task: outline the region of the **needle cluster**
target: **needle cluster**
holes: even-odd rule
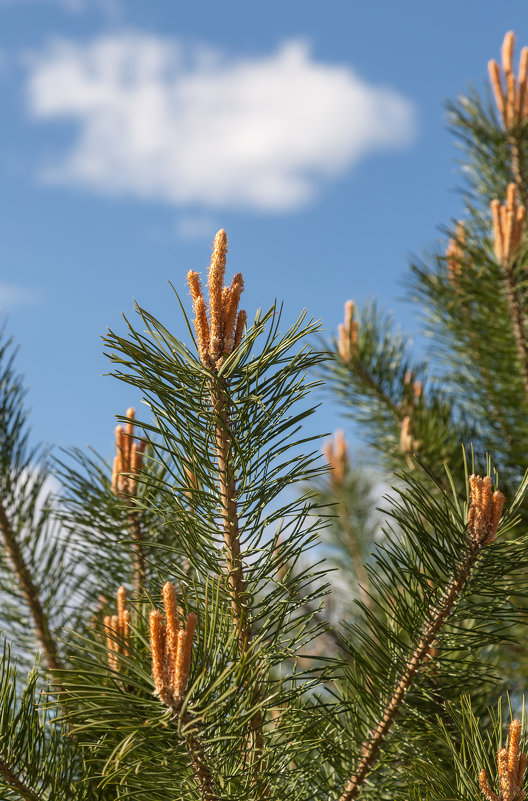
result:
[[[498,793],[493,792],[490,787],[486,770],[482,769],[479,774],[479,782],[481,791],[488,801],[523,801],[527,793],[522,789],[527,761],[527,755],[520,752],[520,741],[522,730],[521,721],[513,720],[510,725],[507,747],[499,750],[497,754],[499,789]]]
[[[224,286],[227,250],[227,234],[222,228],[216,235],[208,276],[209,300],[209,316],[200,278],[197,272],[190,270],[187,276],[195,317],[194,322],[200,359],[204,365],[210,368],[218,369],[225,358],[240,344],[247,319],[246,311],[238,309],[244,285],[242,274],[238,272],[233,278],[230,286]]]

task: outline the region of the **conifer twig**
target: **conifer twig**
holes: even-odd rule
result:
[[[461,280],[472,266],[466,249],[467,232],[463,222],[459,220],[457,224],[455,237],[450,239],[446,251],[446,267],[448,279],[457,296],[457,306],[462,300],[462,311],[471,353],[478,354],[483,342],[471,318],[471,305],[464,303],[464,297],[461,293]],[[513,444],[513,440],[508,428],[508,425],[502,410],[495,400],[496,383],[486,364],[486,359],[476,358],[472,360],[474,365],[479,371],[490,401],[490,407],[505,440],[511,448]],[[495,204],[492,202],[492,212],[494,220],[494,227],[501,227],[500,214]]]
[[[2,533],[5,546],[20,588],[31,614],[37,636],[49,669],[53,671],[62,669],[62,663],[60,659],[56,642],[50,629],[48,619],[40,600],[38,591],[24,558],[15,533],[8,518],[4,505],[0,501],[0,529]]]
[[[244,288],[243,276],[239,273],[235,275],[230,286],[224,286],[227,251],[227,234],[222,228],[216,234],[208,276],[209,298],[209,321],[201,283],[197,273],[190,270],[187,276],[194,309],[198,350],[202,363],[212,371],[210,386],[211,405],[215,416],[215,431],[221,518],[226,552],[226,569],[234,624],[241,654],[250,648],[252,638],[251,623],[248,615],[246,593],[241,554],[236,482],[233,467],[233,444],[230,423],[229,394],[227,385],[218,373],[225,360],[240,344],[247,318],[245,310],[239,310],[240,297]],[[252,727],[256,751],[259,755],[263,750],[262,721],[261,711],[257,711],[253,717]],[[260,690],[257,682],[254,689],[254,704],[258,701]]]
[[[366,367],[360,361],[357,357],[357,343],[358,327],[357,322],[353,319],[354,305],[350,300],[345,303],[345,324],[340,324],[337,347],[340,358],[363,382],[386,407],[393,416],[400,429],[407,415],[405,409],[395,403],[383,389],[381,385]],[[420,461],[416,461],[416,465],[424,472],[432,477],[439,488],[446,492],[450,489],[431,464],[426,469]]]
[[[509,139],[512,157],[512,173],[521,198],[524,205],[528,205],[527,182],[527,174],[523,147],[525,143],[516,135],[512,135]]]
[[[0,754],[0,774],[4,779],[20,796],[25,801],[43,801],[42,797],[32,790],[19,776],[13,768],[13,767],[8,764]]]
[[[238,509],[236,497],[236,486],[232,468],[232,451],[226,392],[220,387],[213,387],[212,392],[215,412],[218,418],[216,429],[217,454],[222,523],[225,543],[228,580],[231,595],[233,616],[241,651],[246,650],[251,641],[251,632],[245,609],[245,584],[240,553],[240,539]]]
[[[135,508],[131,508],[128,515],[129,526],[132,539],[132,544],[134,564],[134,586],[137,600],[144,590],[146,582],[146,562],[143,541],[143,535],[141,523],[139,515],[139,510]]]
[[[528,48],[522,47],[519,63],[518,76],[515,75],[513,67],[513,56],[515,41],[515,35],[513,31],[508,31],[505,35],[502,47],[502,71],[504,75],[504,82],[501,73],[501,68],[496,60],[492,59],[488,64],[490,81],[497,106],[505,131],[507,130],[512,160],[512,173],[524,205],[528,204],[526,166],[525,162],[521,127],[528,116]]]
[[[521,293],[515,277],[515,262],[518,255],[524,233],[526,213],[526,206],[517,202],[518,188],[515,183],[510,183],[507,188],[506,204],[501,205],[498,199],[494,199],[490,205],[492,215],[495,255],[501,266],[507,304],[512,324],[513,333],[516,345],[525,392],[525,396],[528,403],[528,341],[526,336],[525,321],[522,305]]]
[[[503,262],[504,281],[506,298],[512,324],[513,332],[519,359],[522,377],[526,400],[528,401],[528,343],[524,331],[524,322],[521,305],[517,290],[512,265],[508,262]]]
[[[144,550],[144,539],[140,516],[140,512],[135,503],[139,484],[138,480],[143,467],[143,459],[146,442],[134,442],[134,427],[135,409],[131,407],[127,409],[126,416],[129,420],[125,428],[119,424],[115,429],[116,441],[116,455],[114,459],[112,475],[112,488],[116,495],[126,498],[128,502],[128,521],[132,542],[134,570],[134,585],[137,599],[144,590],[146,582],[146,560]]]
[[[418,642],[414,648],[385,706],[379,721],[361,747],[359,759],[351,779],[347,783],[339,801],[352,801],[357,798],[368,775],[376,762],[381,747],[387,736],[419,669],[430,656],[430,649],[465,587],[483,547],[494,541],[502,512],[504,497],[500,492],[491,493],[491,479],[488,477],[470,476],[471,502],[468,513],[468,546],[467,551],[456,572],[437,605],[431,610]]]
[[[348,453],[348,446],[343,431],[339,430],[335,432],[334,439],[326,442],[323,449],[325,455],[330,468],[330,481],[336,494],[339,522],[346,536],[347,544],[353,565],[361,600],[367,608],[371,606],[371,598],[368,592],[369,581],[358,546],[357,540],[351,527],[345,501],[346,493],[346,487],[345,480],[349,472],[350,463]]]

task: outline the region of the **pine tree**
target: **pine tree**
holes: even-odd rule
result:
[[[523,669],[527,665],[528,551],[527,465],[528,355],[525,222],[528,95],[528,47],[522,50],[518,75],[513,72],[513,34],[506,34],[501,66],[490,61],[491,94],[483,102],[475,91],[450,109],[452,127],[465,148],[466,219],[453,226],[445,251],[413,266],[409,290],[423,311],[433,347],[420,361],[388,319],[372,305],[358,314],[349,300],[337,338],[322,349],[314,345],[320,327],[304,315],[288,327],[278,306],[256,314],[251,325],[240,304],[244,283],[239,273],[226,285],[227,237],[222,229],[215,239],[205,294],[199,274],[188,272],[192,320],[178,297],[189,331],[189,345],[176,339],[161,322],[137,305],[138,325],[127,320],[124,333],[109,331],[103,341],[115,376],[141,392],[144,412],[118,416],[113,464],[91,451],[72,450],[59,461],[29,448],[23,384],[14,367],[15,349],[4,334],[0,351],[0,621],[5,640],[0,669],[0,800],[109,801],[116,799],[203,801],[402,799],[476,799],[522,801],[525,772]],[[374,449],[390,491],[377,513],[373,473],[353,464],[342,432],[324,447],[329,470],[318,453],[318,441],[302,432],[324,378]],[[58,497],[47,492],[49,472],[61,480]]]

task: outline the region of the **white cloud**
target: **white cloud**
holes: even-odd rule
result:
[[[28,88],[31,112],[39,119],[71,118],[78,123],[78,133],[70,151],[43,172],[46,180],[87,187],[106,193],[162,201],[182,207],[226,208],[230,207],[278,210],[298,207],[314,197],[327,178],[342,173],[373,150],[404,147],[414,137],[414,115],[412,105],[394,90],[367,84],[348,67],[316,60],[304,41],[288,41],[271,55],[229,59],[206,48],[185,48],[175,40],[129,33],[99,38],[91,43],[56,42],[31,61]]]
[[[25,286],[11,283],[0,282],[0,308],[2,311],[9,310],[15,307],[33,305],[37,303],[41,300],[40,294],[35,290]]]

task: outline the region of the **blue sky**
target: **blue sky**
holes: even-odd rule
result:
[[[505,31],[515,29],[519,48],[528,42],[528,18],[525,2],[484,3],[480,0],[404,1],[275,2],[140,0],[0,0],[0,305],[9,316],[9,331],[21,345],[19,366],[26,374],[35,440],[62,446],[90,444],[109,455],[115,415],[137,400],[126,387],[107,377],[99,338],[107,327],[122,329],[120,312],[131,313],[133,297],[184,338],[185,330],[167,280],[183,291],[187,269],[206,270],[215,230],[224,226],[230,238],[229,275],[242,270],[247,285],[243,305],[251,316],[257,306],[268,307],[275,297],[286,300],[286,318],[293,319],[304,306],[332,332],[341,320],[344,300],[377,297],[413,333],[418,325],[404,302],[402,285],[410,255],[433,248],[441,227],[461,214],[454,144],[445,127],[444,101],[461,93],[471,81],[482,87],[488,58],[497,57]],[[319,430],[333,430],[339,423],[335,408],[326,406],[314,425]]]

